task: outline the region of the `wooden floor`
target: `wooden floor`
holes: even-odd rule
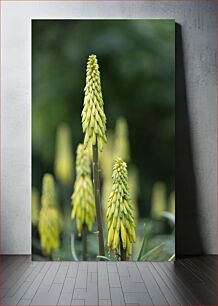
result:
[[[32,262],[30,257],[24,256],[3,256],[1,259],[1,292],[2,298],[0,305],[217,305],[216,296],[217,283],[216,274],[217,257],[213,256],[184,258],[173,263],[167,262],[151,263],[147,262],[143,263],[135,263],[131,262],[125,263],[87,262]]]

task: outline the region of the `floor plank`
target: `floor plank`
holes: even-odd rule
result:
[[[189,260],[189,264],[193,265],[194,269],[195,269],[196,273],[202,277],[203,281],[211,283],[210,284],[210,285],[214,285],[216,288],[216,272],[217,274],[216,268],[210,269],[210,266],[206,264],[201,260],[197,257]]]
[[[201,256],[191,257],[193,258],[197,258],[202,261],[205,262],[208,268],[215,269],[217,270],[217,257],[213,255],[209,255],[205,256]]]
[[[30,305],[31,301],[31,299],[21,299],[17,305],[24,305],[22,306],[26,305],[24,306]]]
[[[56,283],[63,284],[65,280],[68,270],[69,266],[69,263],[65,262],[62,262],[60,265],[60,266],[56,275],[53,282]]]
[[[29,262],[25,262],[27,261],[20,263],[18,261],[16,269],[13,269],[7,276],[3,275],[4,280],[1,286],[3,288],[9,290],[5,290],[5,295],[3,296],[9,296],[7,297],[13,296],[18,289],[23,283],[26,278],[30,274],[32,270],[37,267],[37,263]]]
[[[137,265],[138,269],[140,272],[143,279],[145,285],[147,289],[152,301],[154,305],[169,305],[165,297],[163,291],[162,293],[161,287],[158,286],[158,284],[150,270],[144,265],[141,265],[139,262]]]
[[[108,266],[103,262],[98,262],[97,276],[98,278],[98,288],[99,300],[110,300],[110,304],[111,303],[111,299],[109,283],[109,279]]]
[[[4,297],[2,301],[3,303],[3,305],[14,305],[18,304],[22,297],[23,296],[30,285],[32,283],[28,282],[23,282],[23,284],[21,286],[14,295],[15,296],[9,297]]]
[[[71,305],[82,306],[86,305],[85,304],[85,301],[81,299],[82,300],[73,300],[71,301]]]
[[[52,284],[50,290],[47,292],[37,292],[32,301],[30,305],[57,305],[57,304],[59,300],[60,295],[62,288],[62,284]]]
[[[75,285],[75,278],[71,277],[66,277],[66,278],[63,285],[62,293],[73,293]]]
[[[123,292],[121,288],[111,288],[111,295],[112,305],[125,305],[124,297]]]
[[[172,291],[169,287],[165,280],[161,277],[157,271],[152,265],[151,263],[144,263],[145,267],[147,267],[155,279],[158,284],[158,285],[161,289],[162,293],[163,293],[166,300],[169,305],[178,305],[180,304],[178,299],[175,296]],[[140,268],[140,264],[139,262],[139,266]]]
[[[191,291],[195,297],[199,300],[200,304],[207,305],[216,305],[216,292],[212,292],[212,295],[210,292],[203,282],[190,270],[185,266],[183,265],[181,260],[180,260],[174,264],[174,268],[176,272],[179,276],[181,280]]]
[[[125,302],[129,304],[129,303],[133,304],[137,303],[139,305],[153,305],[150,297],[149,294],[143,292],[139,292],[135,293],[125,292],[124,295]]]
[[[32,262],[29,256],[1,256],[2,268],[1,294],[4,295],[0,305],[117,305],[186,305],[216,305],[217,265],[217,257],[213,256],[207,256],[189,257],[180,259],[173,263],[169,262],[120,262],[122,263],[111,262]]]
[[[32,263],[27,263],[25,258],[21,257],[16,257],[10,264],[3,272],[1,280],[1,288],[10,288],[14,281],[16,281],[16,277],[19,273],[20,270],[22,274],[23,269]]]
[[[23,283],[25,281],[29,282],[33,282],[34,280],[38,275],[40,271],[44,265],[44,263],[40,263],[42,262],[38,263],[34,263],[30,264],[30,265],[21,276],[17,281],[10,289],[7,293],[6,296],[7,297],[12,297]]]
[[[185,293],[179,285],[178,287],[174,280],[173,274],[170,274],[166,273],[165,269],[163,269],[161,268],[161,264],[157,262],[158,263],[152,263],[152,264],[158,272],[159,274],[164,280],[168,287],[176,298],[178,300],[179,304],[189,305],[190,303],[189,299],[188,298]]]
[[[58,305],[71,305],[72,295],[72,293],[61,293],[58,303]]]
[[[186,297],[188,301],[191,305],[195,305],[200,304],[200,302],[192,292],[189,287],[190,286],[186,286],[176,273],[174,268],[174,264],[170,263],[164,263],[164,266],[161,262],[161,267],[165,272],[172,280],[175,284],[175,286],[181,290]]]

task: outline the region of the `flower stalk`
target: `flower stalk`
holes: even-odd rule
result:
[[[84,150],[90,145],[92,145],[93,165],[93,178],[94,188],[95,202],[97,222],[98,229],[99,247],[99,255],[104,256],[104,241],[101,209],[100,196],[99,164],[98,159],[98,151],[102,151],[103,145],[107,141],[106,136],[106,117],[104,111],[103,104],[103,98],[101,88],[101,82],[100,77],[99,66],[95,55],[90,55],[88,59],[87,68],[85,92],[84,103],[82,114],[82,125],[84,136]]]
[[[96,213],[98,229],[99,253],[102,257],[103,256],[105,255],[104,246],[103,227],[102,220],[102,212],[100,200],[100,186],[99,173],[98,154],[98,149],[97,145],[93,145],[93,177],[94,189],[95,199]]]
[[[73,194],[71,198],[73,207],[72,212],[72,219],[76,219],[76,223],[78,235],[81,236],[82,234],[83,244],[83,260],[87,260],[87,230],[91,231],[95,220],[95,205],[94,200],[93,185],[91,179],[91,175],[90,162],[88,152],[84,150],[84,146],[81,144],[79,144],[77,149],[76,166],[76,180],[74,186],[74,190]]]
[[[121,257],[121,260],[129,260],[132,254],[132,244],[135,240],[135,230],[134,215],[130,197],[128,184],[127,180],[128,178],[127,167],[126,163],[122,161],[123,160],[119,158],[115,160],[113,168],[112,183],[112,191],[109,197],[107,213],[108,231],[108,248],[109,254],[113,250],[114,255],[116,258]]]
[[[83,260],[86,261],[87,259],[87,227],[88,226],[84,225],[82,230],[82,234],[83,248]]]

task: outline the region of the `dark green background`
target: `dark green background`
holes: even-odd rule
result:
[[[86,64],[88,55],[93,53],[97,55],[99,61],[107,125],[108,129],[114,129],[116,120],[121,115],[127,119],[129,130],[132,162],[138,167],[140,179],[140,191],[139,200],[140,216],[148,216],[151,193],[151,189],[154,182],[160,180],[166,182],[169,193],[174,189],[174,167],[175,161],[174,154],[175,132],[175,90],[174,86],[175,52],[175,25],[174,20],[35,20],[32,23],[32,83],[33,87],[32,98],[32,184],[40,189],[42,176],[46,172],[53,172],[56,128],[60,122],[65,121],[69,123],[72,129],[74,153],[78,143],[83,141],[81,125],[81,115],[84,93]]]

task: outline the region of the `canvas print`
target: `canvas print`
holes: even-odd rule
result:
[[[171,261],[175,259],[175,88],[175,20],[32,20],[32,256],[32,260],[75,261]]]

